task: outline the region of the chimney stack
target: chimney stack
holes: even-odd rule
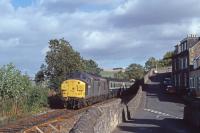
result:
[[[193,38],[198,36],[195,34],[189,34],[188,33],[187,38]]]

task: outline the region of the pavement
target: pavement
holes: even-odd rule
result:
[[[149,81],[146,88],[144,90],[143,95],[139,109],[137,111],[134,116],[134,119],[131,119],[120,124],[113,132],[114,133],[196,133],[199,132],[188,125],[189,124],[184,123],[183,118],[184,108],[184,104],[182,99],[175,95],[171,95],[164,93],[164,91],[160,84],[160,79],[162,78],[159,75],[152,77]]]

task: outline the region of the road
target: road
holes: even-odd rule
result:
[[[184,105],[182,100],[176,96],[165,94],[160,84],[160,81],[161,77],[159,76],[155,76],[150,79],[150,80],[147,85],[147,86],[144,90],[144,94],[142,99],[141,104],[135,115],[134,119],[129,120],[120,124],[115,130],[113,133],[196,133],[189,126],[184,123],[183,118],[184,109]]]

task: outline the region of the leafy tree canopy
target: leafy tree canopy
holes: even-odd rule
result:
[[[68,76],[71,72],[78,71],[84,71],[93,74],[99,75],[99,74],[102,69],[99,68],[97,63],[94,61],[90,59],[91,60],[84,60],[80,55],[80,53],[79,53],[73,49],[69,42],[63,39],[53,39],[55,40],[50,40],[49,45],[49,50],[46,55],[45,62],[46,60],[46,66],[44,65],[41,66],[40,70],[36,73],[35,77],[35,81],[38,83],[40,83],[46,80],[48,80],[51,87],[55,89],[59,88],[62,81],[65,80],[66,76]]]
[[[47,70],[46,71],[46,66],[43,64],[42,64],[39,71],[36,73],[35,78],[35,82],[37,83],[41,83],[45,81],[45,74]]]
[[[128,77],[126,73],[121,71],[120,71],[116,73],[115,72],[114,77],[117,79],[128,79]]]
[[[24,93],[24,92],[28,91],[31,85],[31,83],[27,75],[22,75],[20,71],[16,69],[16,67],[11,63],[9,64],[4,66],[0,68],[0,99],[3,98],[13,98],[17,99],[21,97]]]
[[[146,71],[148,71],[153,68],[156,68],[156,66],[159,67],[165,67],[173,65],[172,64],[172,57],[174,52],[173,51],[169,51],[165,53],[162,59],[158,60],[156,58],[152,57],[151,57],[146,61],[145,66]]]
[[[134,64],[136,63],[132,64],[127,67],[125,72],[129,79],[139,79],[143,78],[144,74],[144,67],[142,65],[138,64]]]
[[[153,68],[156,68],[156,66],[158,62],[154,57],[150,57],[146,62],[145,65],[145,69],[148,71]]]
[[[65,41],[67,40],[61,39],[58,40],[56,39],[52,40],[50,40],[49,45],[49,49],[50,49],[47,53],[45,60],[47,65],[46,72],[47,77],[50,81],[53,88],[59,88],[62,81],[65,79],[66,75],[74,71],[80,71],[84,70],[84,63],[82,58],[78,52],[74,50],[73,49],[69,42]]]
[[[84,67],[85,71],[85,72],[97,75],[100,75],[100,72],[103,70],[97,66],[99,65],[94,61],[90,59],[91,60],[84,60],[85,69]]]
[[[161,66],[171,66],[172,64],[172,57],[174,53],[173,51],[169,51],[165,53],[162,60],[160,60]]]

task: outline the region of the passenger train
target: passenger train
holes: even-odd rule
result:
[[[108,78],[104,78],[83,72],[75,72],[71,74],[69,78],[62,82],[61,87],[61,95],[62,99],[64,102],[66,107],[69,108],[77,109],[81,108],[85,106],[91,105],[98,102],[104,101],[104,100],[119,96],[124,92],[128,90],[134,83],[133,81],[114,79]]]

